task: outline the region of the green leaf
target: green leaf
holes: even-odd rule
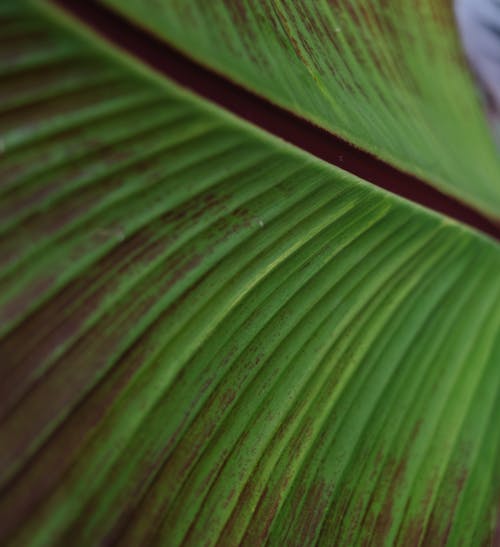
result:
[[[175,87],[99,41],[50,6],[12,1],[0,3],[1,113],[0,270],[0,544],[5,545],[100,545],[118,541],[127,545],[269,545],[455,544],[478,545],[493,539],[500,484],[499,456],[500,368],[500,248],[495,242],[457,223],[395,197],[299,151]]]
[[[408,172],[416,174],[441,190],[474,206],[490,216],[500,218],[500,156],[495,148],[477,94],[474,89],[457,37],[451,0],[427,0],[417,3],[398,0],[334,0],[228,1],[160,0],[149,2],[142,0],[101,0],[170,42],[199,61],[274,102],[300,115]]]

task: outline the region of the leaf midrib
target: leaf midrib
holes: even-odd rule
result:
[[[95,0],[88,0],[83,3],[76,0],[50,0],[114,46],[125,52],[156,72],[223,108],[238,117],[314,156],[332,165],[357,176],[367,182],[405,199],[453,219],[500,241],[500,221],[486,216],[473,207],[436,189],[427,182],[384,161],[344,140],[340,137],[261,97],[202,65],[144,29],[139,27]]]

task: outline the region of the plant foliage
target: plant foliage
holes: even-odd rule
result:
[[[0,358],[0,542],[4,545],[231,545],[436,545],[480,545],[493,539],[499,490],[500,412],[500,249],[495,242],[455,222],[407,202],[297,150],[181,90],[96,39],[52,7],[12,0],[1,3],[0,79],[2,154],[0,158]]]

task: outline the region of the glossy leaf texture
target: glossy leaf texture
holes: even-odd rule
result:
[[[491,217],[500,218],[500,155],[496,149],[458,39],[451,0],[424,0],[417,3],[406,0],[309,0],[298,2],[294,0],[181,0],[100,0],[174,45],[197,60],[261,95],[404,170],[417,175],[443,191],[473,205]]]
[[[340,545],[487,544],[493,542],[500,489],[500,367],[500,248],[496,243],[456,223],[404,201],[274,139],[181,90],[112,50],[52,8],[11,1],[0,4],[1,111],[0,342],[0,544],[5,545],[262,545]]]

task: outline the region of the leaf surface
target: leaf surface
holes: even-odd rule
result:
[[[274,545],[455,544],[478,545],[493,538],[499,491],[500,329],[499,245],[455,222],[417,207],[309,156],[199,100],[112,50],[51,8],[12,1],[0,3],[0,22],[8,40],[0,41],[3,153],[0,159],[0,299],[0,543],[18,545],[160,544],[165,545]]]

